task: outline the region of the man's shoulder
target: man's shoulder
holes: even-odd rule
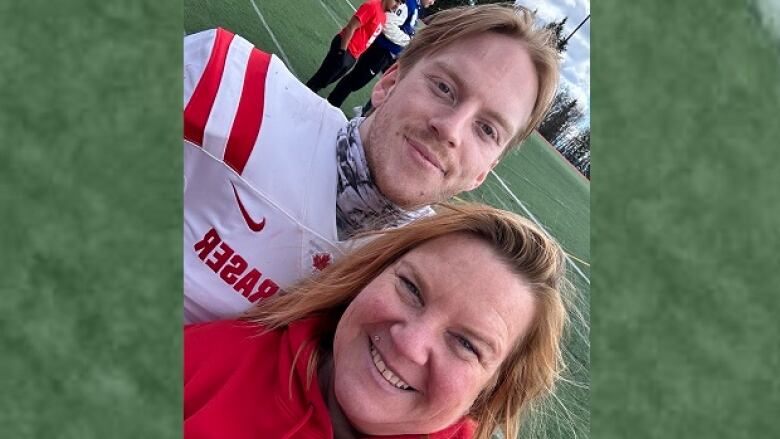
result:
[[[304,133],[299,130],[309,127],[315,129],[322,135],[326,136],[330,135],[329,131],[337,131],[347,124],[347,118],[341,110],[333,106],[325,99],[313,92],[285,67],[278,58],[274,57],[273,69],[269,69],[269,73],[266,82],[266,119],[272,118],[279,122],[283,121],[290,124],[290,135],[300,138]],[[335,133],[333,137],[335,144]]]
[[[291,123],[290,132],[309,127],[319,130],[322,125],[343,127],[347,122],[342,112],[305,86],[277,55],[267,53],[242,37],[224,29],[218,28],[189,35],[185,38],[185,66],[193,66],[191,90],[185,97],[185,113],[193,113],[189,107],[202,107],[199,120],[193,122],[202,132],[207,120],[200,120],[210,115],[209,109],[218,104],[230,107],[230,111],[250,115],[256,126],[258,117],[262,117],[263,123]],[[222,118],[229,126],[234,118]],[[266,115],[255,114],[258,108]],[[190,95],[194,96],[193,100],[186,99]],[[220,114],[225,113],[226,109],[222,109]]]
[[[303,123],[307,125],[319,121],[321,125],[342,127],[346,125],[347,119],[341,110],[329,104],[327,100],[310,90],[285,64],[281,59],[274,54],[270,54],[270,60],[267,72],[261,77],[251,78],[264,82],[266,106],[266,110],[276,110],[271,116],[294,123]],[[262,49],[254,48],[263,53]],[[249,73],[245,80],[250,78]],[[296,125],[292,125],[293,131]]]

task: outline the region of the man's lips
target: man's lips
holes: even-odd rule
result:
[[[445,171],[443,166],[439,160],[436,155],[429,151],[429,150],[418,143],[407,137],[404,137],[409,144],[417,153],[421,155],[423,159],[439,170],[441,173],[446,175],[446,171]]]

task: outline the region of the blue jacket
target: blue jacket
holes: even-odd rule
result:
[[[408,15],[406,20],[401,27],[402,31],[411,37],[415,34],[415,26],[418,18],[419,10],[419,4],[417,0],[406,0],[406,4],[408,12]],[[382,33],[376,38],[375,43],[386,49],[392,53],[394,57],[398,56],[404,47],[397,44],[391,41]]]

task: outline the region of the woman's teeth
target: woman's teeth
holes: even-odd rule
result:
[[[379,372],[391,385],[402,390],[415,390],[392,372],[386,365],[372,343],[370,347],[370,352],[372,356],[374,364]]]

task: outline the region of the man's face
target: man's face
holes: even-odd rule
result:
[[[431,240],[408,252],[369,283],[349,305],[338,324],[333,341],[334,393],[344,414],[353,426],[363,433],[371,435],[387,435],[431,433],[449,426],[466,414],[479,394],[489,383],[520,337],[529,331],[536,313],[536,305],[531,290],[522,278],[515,274],[487,243],[471,235],[453,234]]]
[[[383,7],[385,11],[395,11],[401,4],[405,3],[405,0],[383,0]]]
[[[420,5],[424,8],[426,8],[434,4],[435,2],[435,0],[422,0],[420,3]]]
[[[500,34],[485,33],[456,42],[425,58],[402,74],[397,63],[378,81],[372,93],[372,100],[375,110],[360,126],[360,135],[363,140],[370,169],[380,191],[392,201],[404,208],[411,208],[445,200],[458,193],[474,189],[482,183],[512,139],[527,122],[535,102],[538,88],[535,69],[528,53],[522,43]]]

